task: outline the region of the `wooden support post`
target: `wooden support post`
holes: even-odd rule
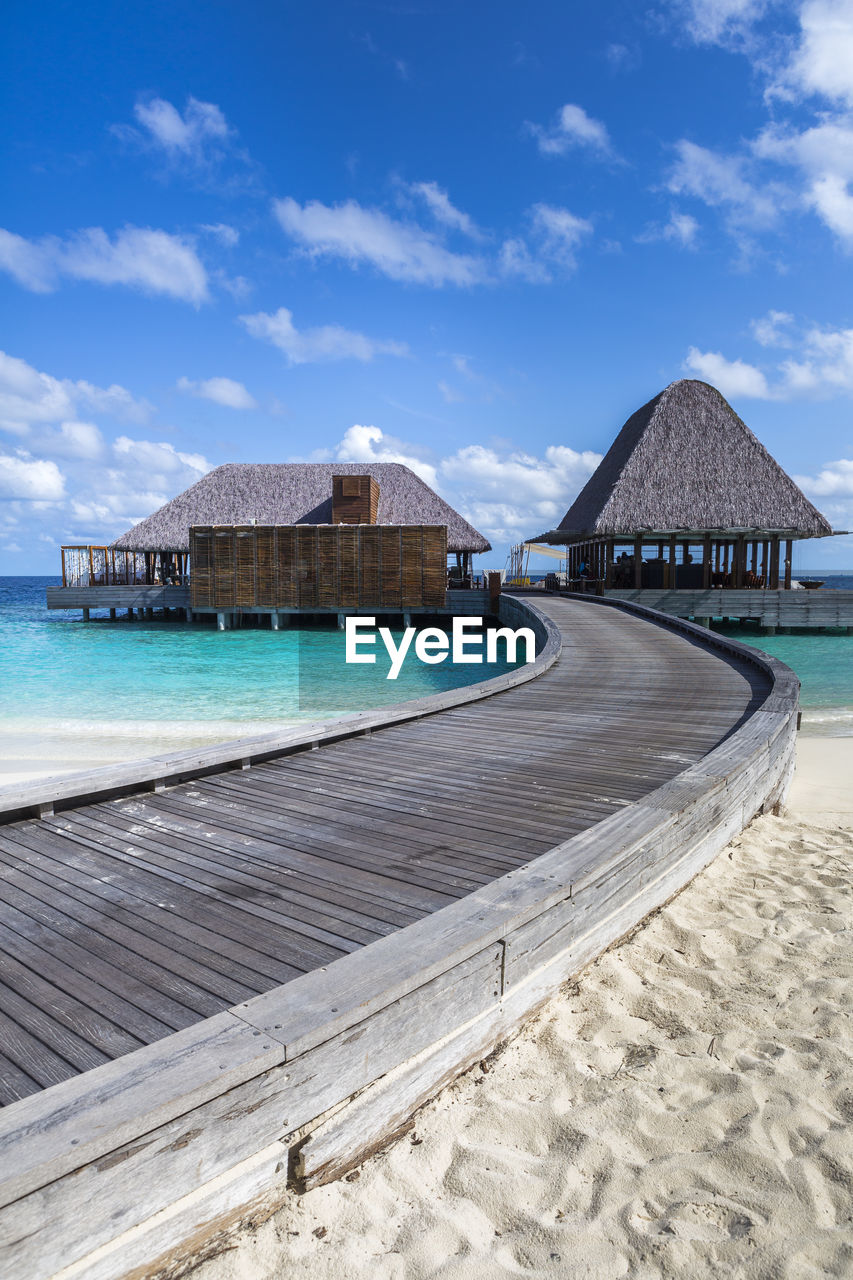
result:
[[[112,606],[109,610],[109,617],[113,622],[116,618],[116,609]]]
[[[634,540],[634,584],[635,588],[642,588],[642,537],[638,535]]]
[[[606,545],[605,585],[605,589],[610,589],[613,584],[614,565],[615,555],[615,543],[613,538],[607,540]]]
[[[404,630],[408,629],[411,625],[411,612],[403,612],[403,626]]]
[[[694,620],[696,624],[710,630],[710,624],[711,620],[710,617],[704,616],[696,617]]]
[[[227,630],[229,619],[225,611],[219,611],[217,614],[217,630],[221,632]]]
[[[785,543],[784,580],[784,589],[791,590],[792,572],[792,539],[787,539]]]
[[[90,609],[85,606],[82,610],[82,619],[85,623],[90,621]]]
[[[278,631],[280,628],[280,615],[276,612],[272,612],[270,616],[270,626],[273,631]]]
[[[134,621],[134,609],[129,606],[127,616],[129,621]]]
[[[735,551],[735,580],[733,584],[735,588],[743,588],[744,584],[744,564],[746,553],[746,545],[744,536],[740,535],[737,539]]]
[[[771,540],[771,553],[769,583],[771,589],[777,590],[779,586],[780,541],[778,535],[774,535]]]
[[[703,570],[702,585],[705,590],[709,589],[711,585],[712,559],[712,547],[710,535],[706,535],[703,541],[703,561],[702,559]],[[708,625],[704,621],[701,625]]]
[[[346,615],[340,611],[337,615],[337,628],[340,630],[345,630],[345,621]]]
[[[676,535],[671,533],[669,540],[669,576],[668,585],[669,589],[675,589],[677,582],[676,552],[677,548]]]

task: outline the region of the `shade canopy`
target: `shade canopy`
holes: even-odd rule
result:
[[[653,534],[755,536],[772,533],[800,539],[832,535],[832,528],[713,386],[697,380],[678,380],[667,387],[628,419],[600,464],[557,527],[532,541],[554,544],[609,537],[633,538]]]
[[[378,525],[441,525],[446,526],[448,551],[479,552],[490,550],[490,543],[419,477],[402,463],[292,463],[288,464],[228,464],[220,466],[116,540],[114,547],[125,550],[185,552],[189,550],[189,528],[194,525],[235,525],[256,523],[260,525],[331,524],[333,476],[339,475],[370,475],[379,485]]]

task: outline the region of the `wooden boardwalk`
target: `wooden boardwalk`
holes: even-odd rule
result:
[[[590,602],[545,597],[535,602],[564,632],[563,655],[552,668],[533,681],[482,701],[238,772],[224,773],[155,794],[114,800],[0,828],[0,1099],[5,1104],[147,1044],[329,962],[438,909],[526,862],[659,786],[726,738],[765,697],[770,683],[753,667],[642,618]]]

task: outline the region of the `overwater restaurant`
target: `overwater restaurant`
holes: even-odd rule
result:
[[[599,590],[638,589],[706,590],[712,588],[786,589],[792,586],[793,541],[832,536],[831,525],[794,483],[715,388],[698,380],[679,380],[670,385],[630,417],[557,528],[533,538],[530,542],[565,547],[567,579],[575,587],[595,584]]]
[[[229,626],[242,613],[273,614],[273,626],[287,613],[359,610],[445,610],[448,590],[473,586],[473,555],[491,549],[488,541],[408,467],[394,463],[292,464],[228,464],[215,469],[107,547],[63,547],[63,587],[48,594],[50,607],[134,607],[122,588],[161,588],[156,604],[218,615],[220,626]]]

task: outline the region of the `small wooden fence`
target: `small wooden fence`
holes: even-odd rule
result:
[[[107,546],[62,546],[62,587],[81,587],[146,584],[146,563],[144,553],[120,550]]]
[[[284,526],[196,526],[190,529],[192,609],[340,609],[366,607],[410,609],[444,607],[446,590],[447,534],[443,526],[307,525]]]

